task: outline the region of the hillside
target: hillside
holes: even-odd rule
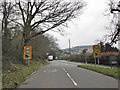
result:
[[[87,52],[93,52],[93,50],[92,45],[87,45],[83,46],[76,46],[71,48],[71,54],[77,54],[81,53],[83,49],[88,49]],[[69,48],[65,48],[67,49],[62,49],[63,53],[69,53]]]

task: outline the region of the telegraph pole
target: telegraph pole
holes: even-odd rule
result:
[[[71,61],[71,43],[69,38],[69,58]]]

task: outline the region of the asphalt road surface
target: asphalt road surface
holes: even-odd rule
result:
[[[117,88],[118,86],[118,80],[108,76],[97,73],[93,71],[88,70],[77,67],[78,64],[79,66],[79,63],[63,61],[64,60],[53,60],[55,61],[50,61],[52,62],[48,65],[44,66],[29,78],[18,87],[19,88]]]

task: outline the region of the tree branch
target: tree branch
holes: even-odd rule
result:
[[[24,25],[26,24],[25,19],[24,12],[21,6],[21,2],[19,1],[18,3],[20,11],[21,11],[22,17],[22,18]]]

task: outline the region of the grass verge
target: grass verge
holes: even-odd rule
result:
[[[100,73],[106,75],[119,79],[117,78],[120,77],[120,71],[119,73],[120,69],[119,67],[119,69],[117,68],[108,68],[97,66],[98,65],[94,66],[86,64],[82,64],[77,66],[83,68],[90,70]]]
[[[48,62],[44,60],[39,61],[41,62],[34,61],[33,63],[33,60],[29,66],[20,64],[21,65],[17,64],[16,65],[17,69],[18,67],[17,71],[13,72],[4,72],[2,76],[3,80],[2,78],[2,87],[5,88],[14,88],[18,86],[16,85],[18,85],[26,79],[26,77],[27,77],[32,73],[40,68],[43,64],[47,64]]]
[[[2,89],[2,70],[0,70],[0,90]]]

